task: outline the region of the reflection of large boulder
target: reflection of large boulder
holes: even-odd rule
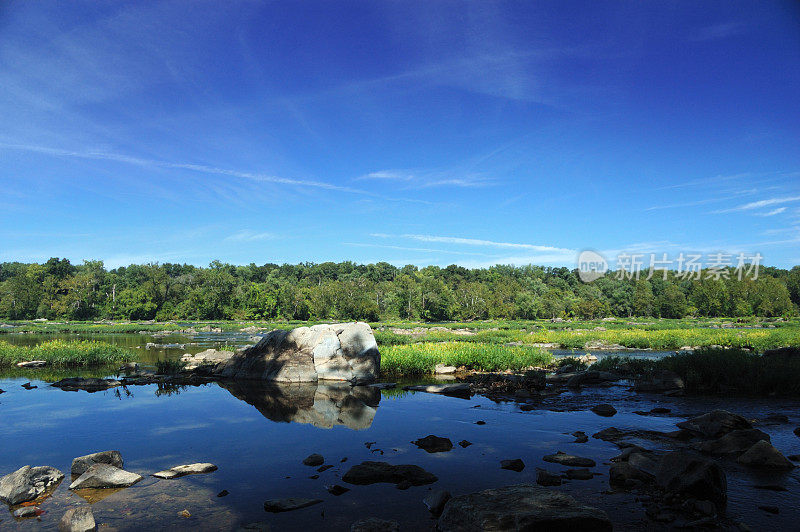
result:
[[[263,415],[272,421],[306,423],[322,428],[330,428],[339,425],[358,430],[367,428],[371,426],[381,396],[380,390],[366,386],[350,386],[344,383],[336,384],[296,383],[289,384],[267,383],[255,383],[251,381],[223,381],[218,384],[227,390],[235,397],[252,405]]]
[[[240,379],[254,379],[284,382],[314,382],[318,380],[367,381],[377,379],[380,367],[380,355],[370,326],[364,322],[328,325],[324,324],[297,328],[290,331],[280,330],[272,331],[256,344],[237,353],[215,369],[215,374],[221,378]]]

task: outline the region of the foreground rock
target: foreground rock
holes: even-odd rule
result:
[[[123,460],[121,454],[117,451],[104,451],[79,457],[74,459],[71,466],[71,476],[79,476],[86,472],[92,465],[101,463],[113,466],[122,469],[123,467]]]
[[[445,532],[490,530],[495,531],[538,530],[559,531],[612,531],[612,525],[607,515],[601,510],[581,504],[568,495],[541,487],[523,484],[478,492],[453,498],[446,504],[438,523],[438,530]]]
[[[122,385],[120,381],[113,379],[87,378],[78,377],[62,379],[52,384],[53,387],[59,388],[65,391],[75,391],[84,390],[91,393],[92,392],[101,391]]]
[[[26,465],[12,473],[0,478],[0,501],[10,505],[15,505],[35,499],[51,489],[55,489],[64,477],[63,472],[48,466],[31,467]]]
[[[699,455],[685,451],[676,451],[665,454],[661,459],[656,474],[656,481],[667,493],[702,500],[710,500],[720,509],[725,507],[727,500],[727,482],[725,474],[721,467],[715,462]]]
[[[451,499],[451,495],[449,491],[439,489],[432,492],[422,500],[423,502],[433,516],[438,517],[441,513],[446,503]]]
[[[793,469],[795,466],[777,449],[767,441],[761,440],[752,445],[747,451],[738,458],[739,463],[752,467],[757,467],[777,469]]]
[[[470,385],[467,383],[457,383],[455,384],[444,384],[422,385],[404,386],[404,390],[428,392],[429,393],[435,393],[449,395],[469,395],[470,391]]]
[[[173,479],[189,475],[209,473],[217,470],[218,469],[216,465],[209,463],[195,463],[192,464],[176,466],[172,468],[155,473],[151,476],[162,479]]]
[[[97,529],[96,523],[90,507],[85,506],[81,507],[69,509],[64,515],[59,522],[58,528],[60,532],[91,532]]]
[[[214,349],[209,349],[193,355],[189,354],[184,354],[180,360],[184,365],[184,370],[202,374],[212,374],[217,368],[221,364],[227,361],[234,355],[234,351],[222,351]]]
[[[742,429],[733,431],[717,439],[703,442],[697,446],[698,450],[704,453],[715,455],[740,454],[746,451],[759,441],[770,442],[770,436],[762,431],[757,429]]]
[[[450,439],[443,437],[438,437],[434,435],[427,435],[429,436],[410,442],[429,453],[445,452],[449,451],[454,447]]]
[[[238,352],[215,368],[214,373],[217,377],[235,379],[254,379],[284,382],[315,382],[319,380],[332,380],[370,382],[378,378],[380,367],[380,356],[372,330],[367,323],[327,324],[296,328],[290,331],[276,330],[267,334],[255,345]]]
[[[350,532],[400,532],[400,526],[397,521],[374,518],[368,518],[357,521],[351,525]]]
[[[544,461],[572,467],[592,467],[596,466],[596,462],[589,458],[581,457],[567,454],[559,450],[556,454],[550,455],[543,457]]]
[[[143,479],[141,476],[104,463],[99,463],[93,465],[69,485],[70,490],[91,488],[98,489],[121,488],[129,487]]]
[[[341,479],[346,482],[357,485],[366,485],[376,483],[391,483],[395,484],[406,483],[415,486],[430,484],[437,481],[438,477],[416,465],[392,465],[385,462],[366,461],[351,468]]]
[[[285,498],[283,499],[272,499],[265,501],[264,505],[265,511],[276,513],[291,511],[308,507],[323,502],[321,499],[291,498]]]
[[[687,430],[706,438],[719,438],[735,430],[752,429],[751,423],[741,416],[724,410],[715,410],[713,411],[677,424],[679,428]]]

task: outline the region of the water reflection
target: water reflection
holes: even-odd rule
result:
[[[238,381],[219,382],[221,388],[225,389],[238,399],[252,405],[266,418],[278,422],[291,422],[309,424],[319,428],[331,428],[335,426],[344,426],[354,430],[366,429],[372,425],[381,396],[380,391],[374,388],[365,386],[353,386],[343,383],[330,384],[298,383],[292,384],[258,383]]]

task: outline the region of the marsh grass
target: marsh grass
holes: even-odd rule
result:
[[[593,364],[590,369],[612,371],[630,375],[646,376],[656,370],[669,370],[679,375],[683,380],[687,392],[697,394],[718,394],[735,393],[741,395],[800,395],[800,358],[767,357],[739,348],[703,348],[693,352],[683,352],[656,360],[625,357],[606,357]]]
[[[185,368],[185,363],[180,360],[162,359],[157,361],[156,362],[156,373],[160,375],[173,375],[181,372]]]
[[[52,340],[33,346],[18,346],[0,341],[0,366],[12,366],[18,362],[36,360],[45,360],[49,366],[60,367],[77,367],[100,366],[130,361],[134,359],[133,353],[121,347],[100,342],[84,340],[80,341]]]
[[[482,371],[521,370],[528,367],[552,364],[553,358],[550,353],[536,348],[498,345],[469,342],[424,342],[406,345],[385,346],[381,350],[381,368],[383,373],[406,376],[432,374],[437,364],[442,364]]]

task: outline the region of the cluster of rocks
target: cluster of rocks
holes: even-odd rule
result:
[[[26,465],[14,472],[0,478],[0,501],[9,505],[15,518],[21,519],[37,517],[43,513],[38,506],[57,489],[65,476],[60,470],[49,466],[33,466]],[[142,480],[143,476],[124,470],[123,456],[117,451],[103,451],[75,458],[72,462],[70,470],[71,482],[68,489],[80,493],[92,493],[82,490],[102,490],[127,488]],[[91,509],[83,506],[69,509],[59,522],[59,530],[63,532],[87,532],[96,530],[96,524]],[[170,479],[192,474],[207,473],[218,469],[214,464],[203,463],[178,466],[151,475],[157,478]]]

